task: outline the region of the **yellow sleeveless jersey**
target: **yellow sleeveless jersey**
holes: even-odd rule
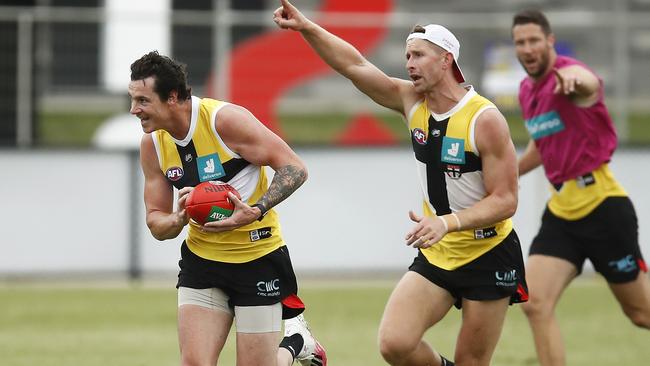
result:
[[[626,192],[613,175],[607,164],[603,164],[595,170],[588,174],[565,182],[557,188],[551,185],[551,197],[548,203],[549,210],[555,215],[566,220],[577,220],[586,216],[590,213],[608,197],[623,196],[627,196]]]
[[[484,184],[480,155],[476,148],[474,133],[475,122],[480,113],[489,108],[496,108],[491,102],[479,95],[470,87],[467,93],[458,104],[447,113],[441,115],[430,112],[425,101],[418,102],[411,110],[408,116],[408,124],[411,134],[411,138],[423,195],[424,214],[428,216],[443,215],[469,208],[487,195]],[[502,242],[512,230],[512,220],[506,219],[488,227],[449,233],[440,241],[422,252],[430,263],[447,270],[452,270],[473,261]]]
[[[188,186],[194,186],[203,181],[218,180],[229,183],[240,193],[242,200],[250,205],[255,204],[267,189],[267,179],[264,167],[252,165],[227,147],[217,132],[215,125],[220,122],[216,117],[217,111],[228,103],[211,99],[192,97],[192,111],[190,128],[187,137],[181,141],[177,140],[164,130],[157,130],[152,134],[161,169],[171,184],[178,189]],[[284,245],[276,212],[271,208],[262,220],[230,231],[219,233],[202,232],[199,225],[190,219],[189,233],[186,241],[188,248],[197,255],[205,259],[230,263],[241,263],[248,262],[263,256]]]

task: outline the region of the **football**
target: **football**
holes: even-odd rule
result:
[[[207,181],[199,184],[189,193],[185,203],[186,211],[190,218],[199,224],[203,224],[214,221],[220,221],[231,216],[234,210],[234,205],[228,197],[227,193],[232,191],[240,200],[241,197],[237,190],[228,184],[220,181]]]

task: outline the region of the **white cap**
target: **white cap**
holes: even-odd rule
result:
[[[406,41],[413,39],[424,39],[444,49],[452,54],[454,58],[454,75],[457,81],[461,83],[465,81],[464,76],[458,64],[460,45],[456,37],[446,28],[440,25],[434,24],[431,24],[424,26],[425,32],[414,32],[409,34]]]

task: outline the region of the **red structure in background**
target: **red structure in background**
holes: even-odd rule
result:
[[[278,30],[252,38],[237,45],[230,56],[230,70],[229,74],[230,86],[229,98],[231,102],[245,106],[272,130],[282,136],[283,134],[278,123],[275,106],[283,94],[295,87],[317,77],[333,72],[318,56],[297,32]],[[370,53],[383,39],[387,28],[380,22],[375,28],[334,26],[326,28],[331,32],[351,43],[364,54]],[[320,13],[379,13],[387,16],[392,9],[392,0],[325,0]],[[368,115],[365,123],[381,123]],[[208,80],[208,94],[214,95],[210,84],[212,80]]]
[[[361,113],[352,119],[345,130],[338,136],[334,142],[338,145],[354,146],[363,145],[396,145],[398,141],[391,130],[382,125],[384,124],[371,115],[366,113]]]

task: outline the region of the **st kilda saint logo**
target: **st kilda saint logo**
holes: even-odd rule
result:
[[[454,179],[459,179],[462,175],[461,171],[461,167],[458,165],[454,165],[448,164],[446,170],[446,174],[449,178]]]

